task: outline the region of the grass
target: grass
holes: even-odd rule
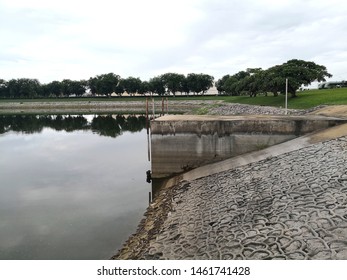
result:
[[[340,89],[318,90],[313,90],[305,91],[297,93],[298,97],[294,98],[288,98],[288,108],[297,109],[305,109],[321,105],[347,105],[347,88]],[[285,103],[285,95],[281,95],[277,97],[269,96],[268,97],[262,96],[257,96],[256,98],[252,98],[243,96],[234,97],[230,97],[225,100],[227,102],[247,104],[254,105],[272,106],[279,107],[284,107]]]
[[[343,88],[339,89],[317,90],[302,91],[297,94],[298,98],[288,98],[288,108],[295,109],[305,109],[321,105],[347,105],[347,88]],[[169,97],[169,98],[176,101],[183,100],[221,100],[226,102],[246,104],[267,106],[284,107],[285,101],[285,95],[274,97],[270,93],[268,97],[262,96],[258,96],[255,98],[251,98],[248,96],[195,96],[183,97],[185,96]],[[92,101],[135,101],[144,101],[144,97],[119,97],[105,98],[99,97],[97,98],[67,98],[45,99],[0,99],[0,102],[39,102],[52,101],[56,102],[67,101],[83,101],[87,102]],[[155,100],[161,100],[161,97],[155,97]]]
[[[193,114],[198,115],[204,115],[208,114],[209,110],[209,108],[207,107],[201,107],[193,110]]]
[[[341,88],[339,89],[313,90],[309,90],[297,93],[298,97],[294,98],[288,97],[288,108],[295,109],[305,109],[322,105],[347,105],[347,88]],[[225,102],[264,106],[285,107],[285,95],[280,95],[275,97],[271,94],[268,96],[258,96],[254,98],[250,98],[249,96],[210,96],[188,97],[176,97],[175,101],[176,100],[195,100],[199,99],[210,100],[222,100]]]

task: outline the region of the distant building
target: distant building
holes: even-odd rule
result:
[[[328,82],[321,83],[318,85],[318,89],[327,89],[336,88],[347,87],[347,81],[332,81]]]

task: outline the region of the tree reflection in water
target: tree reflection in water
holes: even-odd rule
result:
[[[91,130],[96,133],[103,136],[117,137],[123,133],[124,131],[137,132],[141,131],[146,125],[146,120],[145,116],[125,115],[100,115],[94,116],[90,122],[87,117],[83,115],[0,115],[0,134],[12,131],[26,133],[30,134],[40,132],[45,128],[50,128],[59,131],[63,131],[70,132],[78,130]]]

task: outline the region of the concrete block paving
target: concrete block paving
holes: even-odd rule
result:
[[[142,259],[296,259],[347,259],[347,136],[316,144],[281,155],[188,182],[182,181],[172,197],[172,208],[155,239],[150,241],[148,248],[142,255]]]

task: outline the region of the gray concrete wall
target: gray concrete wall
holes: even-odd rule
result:
[[[182,116],[168,116],[162,117],[151,122],[151,138],[152,178],[161,178],[170,176],[190,170],[197,167],[254,151],[260,150],[292,139],[298,136],[330,127],[331,127],[346,121],[334,118],[308,117],[294,117],[252,116],[248,117],[192,116],[180,115]]]
[[[208,135],[186,134],[166,135],[152,135],[151,139],[152,155],[152,176],[155,178],[167,177],[176,174],[210,163],[215,162],[252,151],[258,150],[295,138],[295,135],[243,134],[235,134],[228,136],[219,137],[217,133]]]

